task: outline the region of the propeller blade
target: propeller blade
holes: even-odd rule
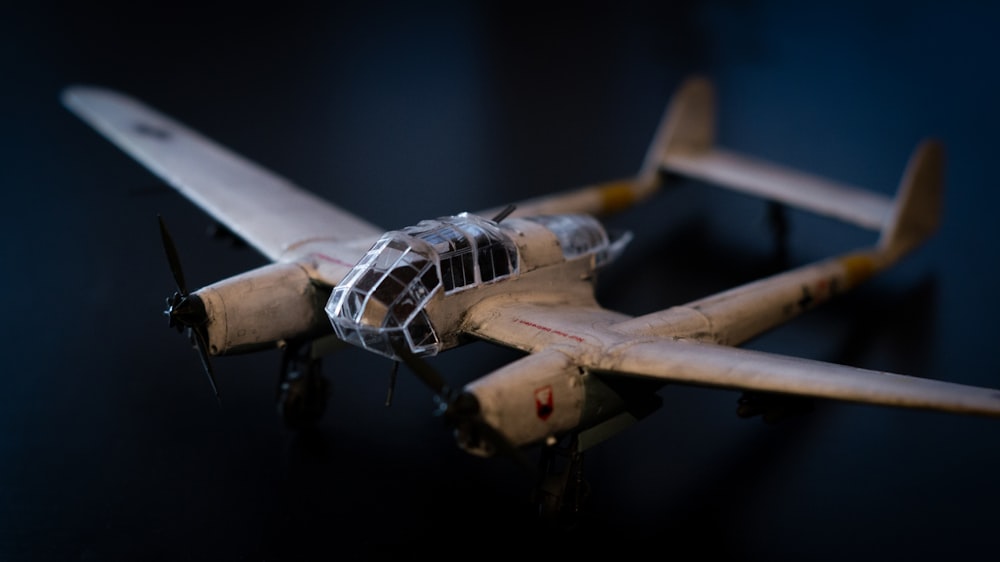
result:
[[[194,342],[204,369],[216,398],[217,402],[221,405],[221,399],[216,382],[205,340],[200,330],[193,327],[189,329],[193,335]]]
[[[399,363],[398,361],[394,361],[391,369],[389,382],[385,404],[387,407],[391,405],[394,393],[395,386],[397,378]]]
[[[221,399],[215,379],[210,360],[205,333],[203,333],[203,324],[206,320],[204,305],[196,295],[189,295],[182,269],[178,252],[171,236],[161,215],[157,215],[158,219],[162,242],[169,266],[178,291],[175,295],[167,300],[168,308],[165,312],[169,319],[169,324],[179,329],[183,326],[189,329],[194,346],[198,352],[205,372],[207,376],[217,401],[221,406]]]
[[[395,352],[418,378],[434,392],[437,396],[446,401],[450,400],[451,390],[442,376],[428,364],[416,356],[408,349],[406,345],[398,342],[394,346]]]
[[[161,238],[164,249],[173,278],[181,295],[187,295],[188,293],[178,253],[172,238],[168,231],[164,220],[161,215],[157,215],[159,223]]]
[[[537,477],[537,467],[527,456],[523,450],[516,446],[497,429],[483,419],[478,399],[470,392],[454,393],[440,374],[426,362],[414,355],[405,344],[398,342],[393,346],[396,354],[424,384],[428,386],[442,403],[444,416],[448,424],[458,427],[464,424],[482,439],[490,443],[499,454],[511,458],[531,476]]]

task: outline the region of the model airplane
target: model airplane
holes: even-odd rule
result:
[[[736,347],[888,268],[932,234],[938,226],[943,179],[943,149],[933,139],[921,143],[913,154],[894,199],[728,152],[714,145],[714,95],[709,81],[699,77],[686,81],[670,102],[638,175],[625,180],[590,186],[495,209],[436,218],[390,233],[306,192],[127,96],[98,87],[70,87],[62,98],[67,107],[269,259],[271,264],[189,292],[169,233],[161,222],[164,246],[178,288],[165,309],[171,325],[188,331],[212,380],[210,357],[279,347],[285,350],[279,410],[290,425],[298,427],[320,417],[327,391],[318,363],[334,341],[346,342],[407,365],[433,390],[461,448],[476,455],[513,454],[540,443],[544,452],[569,441],[570,465],[563,475],[576,471],[581,453],[656,409],[663,384],[680,383],[991,416],[1000,415],[1000,391],[748,350]],[[602,306],[595,298],[595,275],[622,253],[631,236],[608,232],[597,218],[638,203],[657,191],[668,173],[699,179],[844,220],[881,233],[873,246],[791,270],[696,301],[633,318]],[[456,390],[420,359],[475,340],[484,340],[523,351],[525,356]],[[572,482],[563,476],[547,483],[543,506],[559,508]],[[747,403],[743,414],[756,413]]]

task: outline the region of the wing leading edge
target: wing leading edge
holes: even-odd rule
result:
[[[342,243],[365,239],[369,241],[382,233],[381,229],[296,186],[289,181],[234,153],[168,117],[126,95],[106,89],[88,86],[73,86],[63,91],[62,100],[65,106],[120,148],[188,198],[272,261],[288,261],[301,257],[301,246],[322,247],[334,250]],[[354,249],[343,256],[332,257],[345,260],[357,258],[358,250]]]

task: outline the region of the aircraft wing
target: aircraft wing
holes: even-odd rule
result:
[[[609,376],[639,377],[675,383],[790,394],[855,402],[993,416],[1000,416],[1000,390],[921,378],[684,339],[634,336],[615,329],[623,315],[594,306],[563,307],[523,303],[498,306],[472,308],[466,327],[467,332],[481,338],[532,353],[548,348],[560,349],[578,366]]]
[[[626,342],[592,361],[587,367],[604,372],[654,378],[669,382],[781,393],[891,406],[937,410],[979,415],[1000,416],[1000,390],[857,368],[836,364],[688,340],[657,340]]]
[[[272,261],[287,261],[301,256],[300,246],[322,247],[326,254],[335,253],[347,243],[363,238],[369,241],[382,233],[381,229],[294,185],[289,181],[232,152],[168,117],[121,93],[91,86],[73,86],[63,92],[62,99],[65,106],[138,161]],[[327,256],[332,259],[352,264],[358,255],[357,249],[352,248],[343,255]]]
[[[466,333],[481,339],[530,353],[535,353],[552,346],[565,345],[593,348],[600,348],[611,344],[603,336],[611,325],[630,319],[628,315],[602,308],[598,305],[589,303],[574,305],[554,303],[523,302],[489,299],[470,309],[466,316],[462,330]]]

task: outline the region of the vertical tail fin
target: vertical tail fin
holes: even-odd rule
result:
[[[897,259],[917,246],[937,230],[940,224],[943,201],[945,158],[943,145],[937,140],[929,139],[922,142],[913,152],[902,178],[892,209],[883,226],[878,244],[879,250],[885,252],[891,261]]]
[[[713,85],[706,77],[694,76],[685,80],[671,99],[648,150],[638,176],[642,183],[655,183],[666,159],[667,153],[681,148],[687,151],[700,152],[709,150],[714,145],[715,127],[715,98]]]
[[[671,98],[647,150],[643,163],[635,176],[583,187],[568,191],[518,202],[512,216],[527,216],[541,214],[574,213],[588,213],[600,216],[614,214],[645,200],[658,191],[662,184],[662,177],[668,152],[687,151],[701,152],[708,151],[712,146],[714,139],[715,113],[713,88],[709,80],[700,76],[694,76],[684,81],[679,89]],[[493,216],[502,211],[502,206],[476,212],[482,216]]]

